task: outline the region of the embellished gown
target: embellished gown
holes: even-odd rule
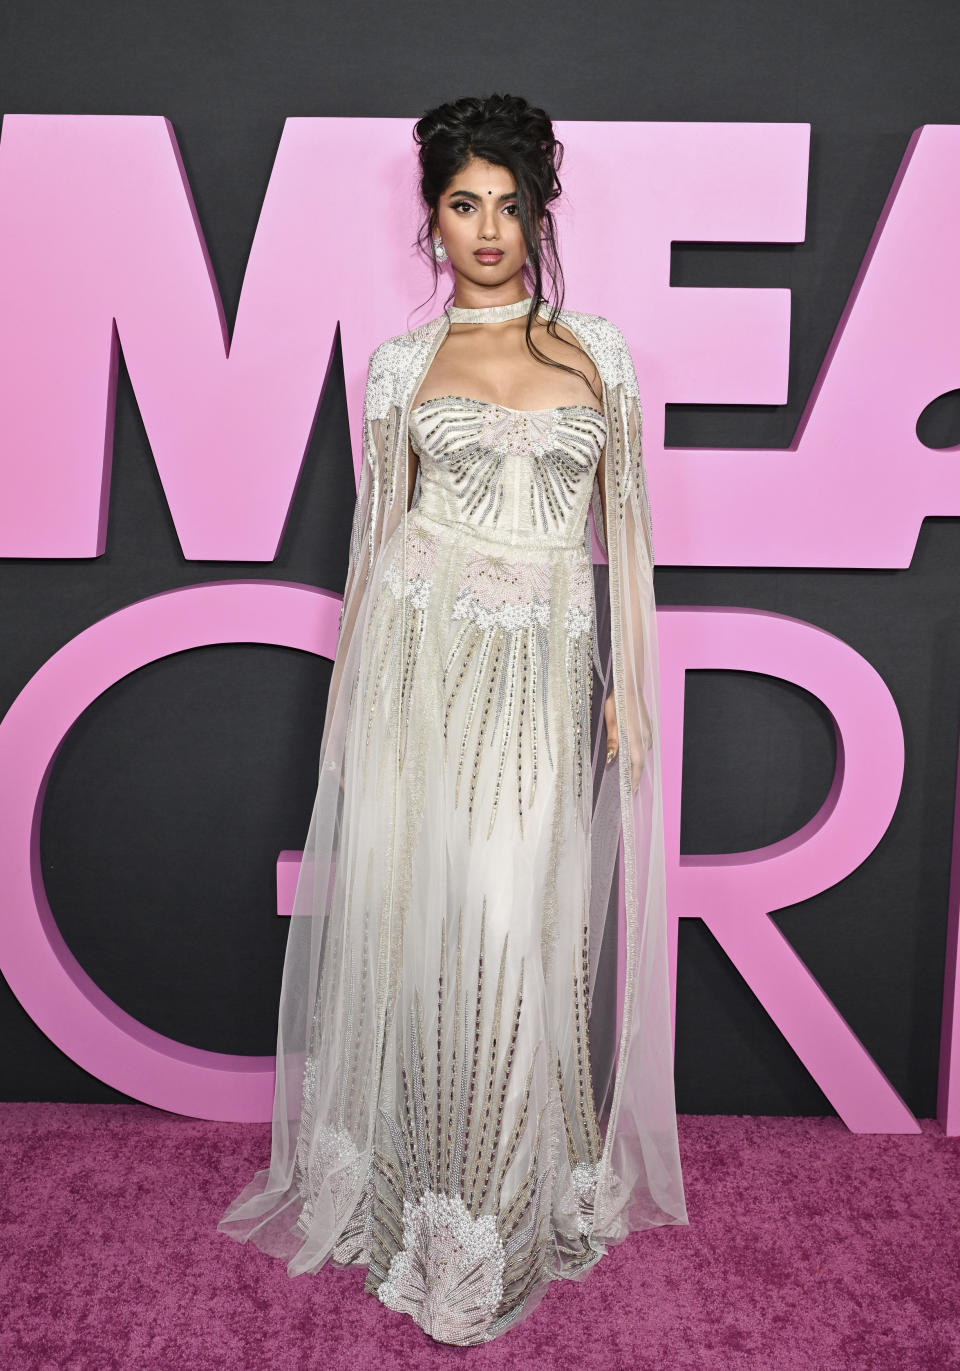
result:
[[[288,953],[281,1021],[273,1161],[228,1209],[220,1228],[286,1259],[292,1275],[325,1262],[366,1267],[365,1289],[443,1343],[488,1342],[530,1312],[555,1277],[579,1278],[631,1228],[686,1221],[679,1181],[670,1069],[657,1039],[661,1098],[650,1097],[650,1144],[627,1112],[616,1152],[610,1121],[625,1096],[617,1068],[641,1021],[623,993],[635,971],[617,947],[616,889],[596,889],[598,783],[612,771],[611,813],[620,809],[617,767],[598,764],[603,654],[587,521],[610,414],[582,403],[525,411],[453,394],[405,405],[406,431],[420,462],[413,505],[383,538],[356,622],[341,627],[347,668],[333,683],[338,724],[326,721],[318,796],[296,898],[315,913],[310,941]],[[311,1020],[305,1055],[290,1048],[293,1003],[302,1019],[306,1002]],[[646,976],[662,1022],[664,979]],[[601,833],[611,871],[617,834]],[[641,1047],[633,1059],[638,1083],[644,1075]]]

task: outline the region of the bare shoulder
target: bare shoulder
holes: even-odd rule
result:
[[[565,317],[565,310],[549,325],[543,320],[537,321],[542,324],[537,341],[538,346],[556,361],[568,366],[575,366],[586,379],[587,385],[595,400],[599,401],[602,396],[602,375],[595,363],[591,351]]]

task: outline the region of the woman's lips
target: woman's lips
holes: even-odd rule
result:
[[[477,250],[474,254],[478,261],[482,264],[496,264],[502,257],[504,253],[500,250]]]

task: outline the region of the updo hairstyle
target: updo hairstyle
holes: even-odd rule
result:
[[[440,278],[432,241],[436,227],[439,198],[472,157],[506,167],[516,179],[518,214],[529,261],[522,270],[533,302],[526,320],[526,345],[540,361],[583,375],[578,368],[568,367],[545,356],[532,341],[531,331],[542,301],[549,305],[548,332],[557,338],[556,321],[562,306],[564,286],[551,205],[562,194],[558,173],[564,152],[546,112],[517,96],[493,94],[485,98],[469,97],[441,104],[425,113],[414,126],[414,138],[419,147],[420,191],[426,212],[415,242],[433,267],[435,294]]]

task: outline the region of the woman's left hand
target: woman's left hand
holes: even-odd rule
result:
[[[643,727],[634,710],[629,710],[630,716],[627,722],[627,733],[631,766],[631,787],[636,792],[645,763],[646,753],[652,742],[652,735],[649,727]],[[604,703],[604,717],[607,733],[607,743],[606,760],[608,764],[614,759],[619,749],[619,731],[613,690],[611,690]]]

